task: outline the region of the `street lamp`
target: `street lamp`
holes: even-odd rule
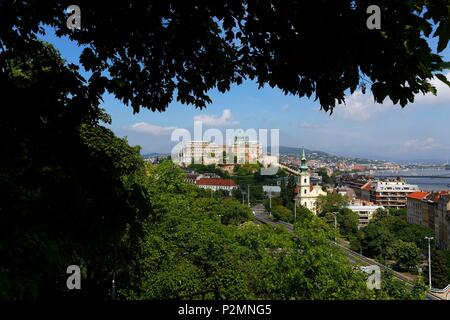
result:
[[[431,280],[431,247],[430,242],[435,238],[433,237],[425,237],[426,240],[428,240],[428,264],[429,282],[429,289],[433,288],[432,287]]]
[[[111,243],[113,260],[113,272],[112,276],[111,287],[109,290],[109,299],[112,300],[117,300],[117,294],[115,278],[116,276],[116,267],[115,269],[116,263],[116,247],[114,243]]]
[[[269,212],[271,216],[272,206],[272,202],[271,198],[272,200],[272,195],[270,189],[269,192],[269,206],[270,210]]]
[[[337,234],[337,219],[336,215],[337,217],[337,212],[332,212],[332,213],[334,217],[334,223],[335,231]],[[335,242],[337,242],[337,238],[335,234]]]
[[[113,274],[112,284],[111,282],[110,297],[110,299],[113,300],[117,300],[117,295],[115,281],[115,271]]]
[[[295,202],[294,205],[294,226],[296,222],[296,218],[297,212],[296,214],[297,202],[297,198],[295,198],[294,201]]]

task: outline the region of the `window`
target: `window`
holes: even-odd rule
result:
[[[304,183],[307,183],[307,179],[305,177],[304,179]]]
[[[308,193],[307,192],[306,188],[305,190],[304,188],[304,194]]]

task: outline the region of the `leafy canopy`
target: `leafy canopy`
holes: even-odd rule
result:
[[[255,80],[260,87],[267,85],[279,88],[286,94],[317,98],[325,111],[333,110],[337,103],[343,103],[347,93],[370,86],[375,102],[382,103],[387,96],[396,104],[403,106],[414,101],[414,94],[437,91],[428,81],[437,73],[449,67],[439,54],[433,53],[425,38],[432,36],[438,38],[438,52],[446,49],[450,36],[450,6],[448,0],[423,0],[403,1],[381,0],[338,0],[268,1],[264,0],[242,1],[225,0],[221,1],[196,0],[192,1],[122,1],[113,5],[105,1],[78,1],[81,11],[81,30],[71,31],[66,26],[67,15],[63,12],[72,2],[54,0],[42,2],[27,0],[23,1],[4,1],[0,6],[0,37],[3,47],[13,48],[24,39],[31,38],[47,24],[55,28],[58,36],[67,36],[85,47],[79,61],[92,75],[88,83],[93,91],[100,94],[107,90],[138,112],[141,107],[153,110],[165,110],[172,99],[201,108],[212,102],[207,92],[214,87],[224,93],[234,84],[240,84],[246,79]],[[367,6],[376,4],[381,8],[381,30],[367,29]],[[443,74],[435,75],[449,85]]]

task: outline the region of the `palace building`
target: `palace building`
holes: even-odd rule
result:
[[[227,144],[218,144],[207,141],[185,141],[182,145],[181,149],[178,155],[179,159],[172,159],[182,166],[187,166],[194,163],[207,165],[216,164],[255,164],[262,159],[263,149],[261,144],[257,141],[246,141],[243,136],[236,136],[233,143]]]
[[[303,149],[302,153],[300,171],[300,175],[298,178],[297,187],[296,189],[297,193],[295,197],[295,201],[297,206],[303,206],[307,208],[316,214],[318,210],[317,205],[317,198],[321,195],[326,195],[326,191],[325,193],[320,185],[312,185],[310,179],[310,175],[308,169],[307,162],[304,149]]]

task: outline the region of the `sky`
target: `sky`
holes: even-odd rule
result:
[[[435,161],[446,162],[450,157],[450,89],[438,80],[431,80],[438,90],[437,97],[431,94],[416,96],[415,102],[402,109],[399,105],[393,105],[388,98],[383,104],[374,104],[370,89],[363,95],[360,90],[347,97],[345,105],[338,105],[332,115],[321,110],[318,102],[311,99],[285,95],[279,89],[267,87],[259,89],[255,82],[247,81],[239,86],[234,86],[224,95],[213,89],[208,93],[213,102],[201,111],[192,106],[173,102],[165,112],[155,112],[142,108],[138,114],[133,114],[132,108],[127,106],[109,94],[104,94],[102,106],[112,118],[112,124],[108,126],[117,136],[126,137],[131,145],[140,145],[143,153],[169,153],[176,142],[171,141],[171,133],[177,128],[188,129],[193,136],[194,121],[203,121],[203,129],[216,128],[222,131],[224,135],[227,128],[257,129],[279,129],[280,140],[278,145],[294,147],[301,147],[328,152],[334,155],[396,161]],[[68,39],[56,37],[52,29],[45,28],[46,34],[40,38],[53,44],[68,63],[79,64],[79,59],[82,49]],[[442,54],[445,60],[450,60],[450,45]],[[432,48],[436,48],[436,41],[433,39],[429,42]],[[86,79],[90,75],[81,69],[81,73]],[[445,75],[450,79],[450,69]]]

